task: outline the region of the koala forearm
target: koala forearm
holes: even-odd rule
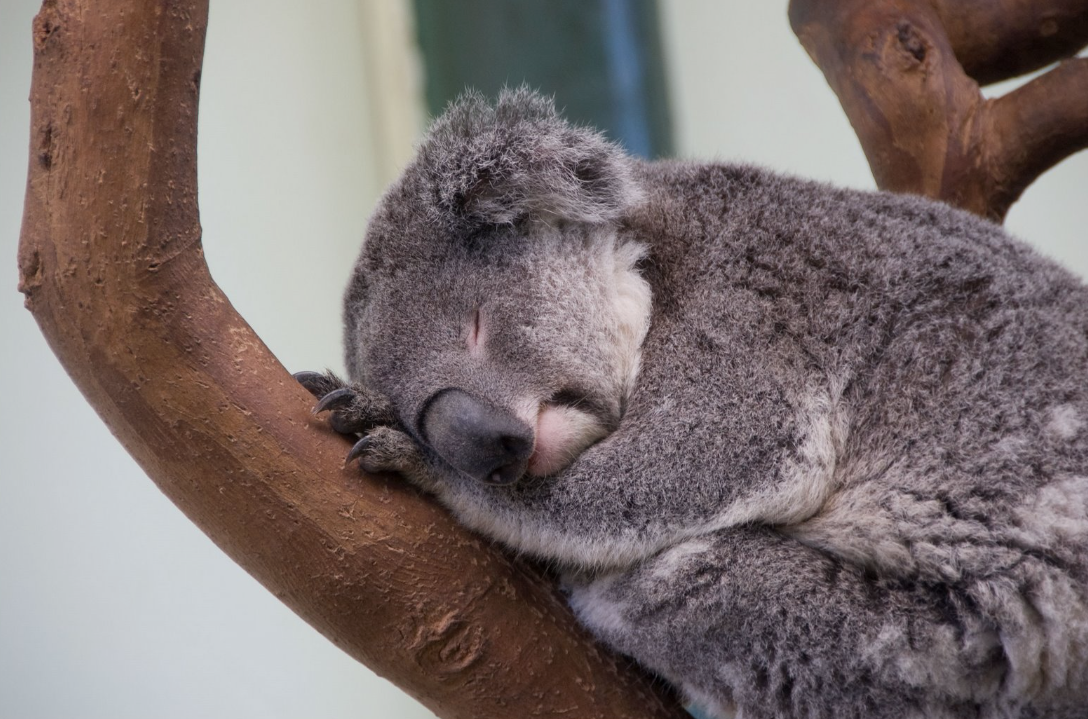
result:
[[[569,467],[551,478],[526,478],[512,487],[492,488],[465,479],[440,482],[439,495],[466,523],[526,552],[568,565],[599,567],[623,566],[646,557],[671,542],[730,526],[758,521],[770,524],[796,523],[813,513],[832,486],[832,452],[842,439],[838,389],[811,379],[802,388],[785,384],[763,368],[752,368],[743,387],[717,393],[714,383],[732,381],[725,372],[700,384],[674,389],[662,401],[658,386],[669,380],[670,366],[653,360],[665,344],[670,355],[682,358],[700,348],[686,347],[663,331],[648,338],[648,364],[620,429],[576,458]],[[676,414],[676,406],[703,405],[705,414]],[[674,481],[682,481],[683,491],[675,491]]]
[[[782,439],[770,432],[756,439],[733,428],[727,418],[707,426],[656,427],[656,432],[645,431],[643,418],[632,417],[616,433],[584,453],[567,468],[553,477],[524,479],[512,487],[490,488],[468,480],[447,480],[439,484],[437,494],[465,523],[522,551],[565,565],[596,568],[625,566],[642,559],[677,540],[753,519],[750,515],[729,511],[760,490],[766,495],[778,488],[785,489],[793,478],[782,476],[783,458]],[[691,494],[667,491],[666,478],[682,475]],[[689,501],[697,492],[704,495],[703,501]],[[655,420],[660,426],[670,420],[664,417]],[[702,447],[698,455],[691,454],[694,447]]]

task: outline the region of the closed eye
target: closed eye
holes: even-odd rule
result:
[[[480,307],[478,305],[474,308],[472,317],[469,323],[467,342],[467,346],[470,354],[479,355],[482,351],[485,338],[484,335],[481,317]]]

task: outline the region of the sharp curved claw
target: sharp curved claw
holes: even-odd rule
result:
[[[313,384],[316,380],[322,380],[326,378],[322,373],[311,371],[300,371],[292,374],[294,379],[305,386],[309,384]]]
[[[313,410],[314,414],[318,414],[324,411],[341,407],[350,404],[355,394],[354,390],[348,387],[342,387],[327,394],[319,401]]]
[[[369,436],[365,436],[355,443],[355,444],[349,452],[345,460],[345,464],[349,464],[356,459],[365,453],[372,443],[372,441]]]
[[[292,374],[293,378],[313,395],[319,398],[325,394],[329,388],[329,378],[322,373],[310,371],[301,371]]]

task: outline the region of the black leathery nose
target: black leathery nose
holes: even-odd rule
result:
[[[421,419],[420,428],[424,438],[437,453],[454,468],[480,481],[496,484],[510,484],[523,475],[533,448],[533,430],[510,412],[460,389],[450,388],[437,393],[429,402]]]

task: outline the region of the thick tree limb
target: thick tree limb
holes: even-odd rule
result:
[[[956,57],[967,74],[983,86],[1033,71],[1073,55],[1088,43],[1088,3],[1084,0],[929,0],[948,36]]]
[[[991,140],[995,159],[994,168],[1005,170],[1006,178],[999,178],[999,184],[1008,188],[1007,201],[1010,205],[1033,180],[1070,154],[1070,148],[1088,148],[1088,58],[1076,58],[1062,62],[1059,66],[1006,95],[987,102],[988,119],[991,125],[985,132]]]
[[[35,22],[30,166],[19,258],[21,289],[46,338],[78,386],[121,442],[167,495],[225,551],[300,615],[353,656],[404,688],[442,717],[683,717],[683,713],[622,661],[605,653],[581,630],[548,582],[456,525],[442,509],[395,481],[361,478],[341,465],[347,446],[310,415],[312,399],[285,371],[212,282],[203,258],[197,206],[195,150],[198,89],[207,11],[207,0],[47,0]]]
[[[965,0],[791,0],[790,19],[795,33],[837,94],[860,140],[879,188],[934,197],[1000,222],[1013,202],[1039,174],[1071,154],[1088,146],[1088,61],[1071,59],[1018,91],[996,100],[987,100],[956,57],[961,52],[980,76],[994,79],[1056,58],[1059,49],[1042,50],[1027,29],[1010,23],[1046,17],[1056,23],[1052,35],[1061,39],[1060,52],[1074,52],[1088,40],[1088,1],[1056,0],[1050,3],[1002,2],[991,6]],[[988,30],[1007,57],[981,51],[981,44],[968,42],[966,7],[977,11],[978,27]],[[952,40],[943,23],[947,20],[956,28]],[[1009,9],[1008,23],[994,13]],[[1037,7],[1056,9],[1051,16]]]

